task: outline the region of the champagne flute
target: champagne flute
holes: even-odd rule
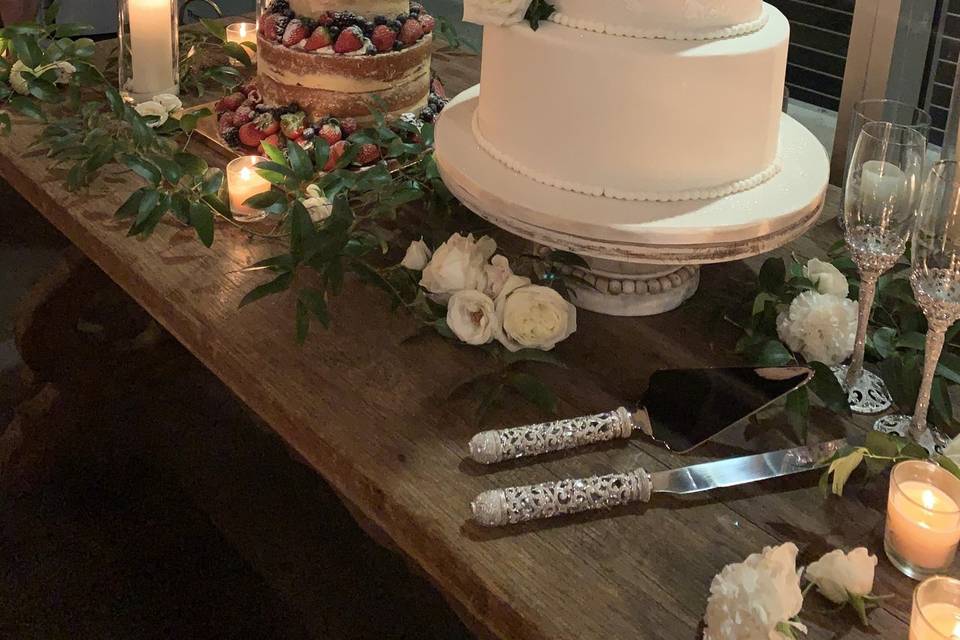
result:
[[[921,176],[926,147],[926,138],[913,127],[878,121],[864,123],[854,149],[848,173],[844,202],[844,238],[861,275],[857,332],[850,366],[836,368],[834,372],[848,391],[851,409],[859,413],[874,413],[885,410],[891,403],[889,392],[881,379],[863,367],[866,334],[878,279],[885,272],[892,268],[904,253],[920,190]]]
[[[923,376],[912,419],[907,416],[889,416],[878,421],[880,430],[908,435],[933,453],[941,450],[949,440],[926,423],[933,378],[944,345],[945,334],[952,324],[960,318],[960,170],[958,160],[936,162],[926,181],[913,232],[911,284],[917,301],[929,322],[925,347]]]

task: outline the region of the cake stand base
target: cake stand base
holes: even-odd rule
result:
[[[808,130],[788,116],[782,115],[779,148],[781,170],[767,182],[748,190],[720,198],[672,202],[628,201],[585,195],[548,186],[511,170],[484,151],[474,139],[472,121],[480,101],[479,86],[464,91],[448,104],[436,122],[434,158],[446,186],[467,207],[497,227],[540,245],[574,253],[584,258],[590,268],[564,267],[574,283],[574,303],[581,308],[616,316],[646,316],[673,310],[695,293],[699,283],[699,266],[753,257],[775,249],[800,236],[816,222],[823,206],[830,164],[823,146]]]
[[[884,433],[897,435],[914,440],[932,455],[940,455],[950,442],[950,438],[946,436],[934,427],[930,426],[919,438],[915,438],[910,430],[912,416],[892,414],[881,417],[874,424],[874,430]]]

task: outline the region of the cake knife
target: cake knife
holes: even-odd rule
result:
[[[632,412],[624,407],[605,413],[499,430],[485,431],[474,436],[469,443],[470,456],[477,462],[490,464],[516,458],[532,456],[630,436],[638,430],[676,452],[688,451],[722,431],[727,427],[757,412],[793,390],[807,383],[813,376],[813,371],[806,367],[789,366],[785,367],[749,367],[660,370],[651,376],[642,407]]]
[[[847,444],[847,440],[841,439],[813,445],[709,462],[685,467],[651,473],[639,468],[631,472],[557,481],[488,491],[479,494],[471,504],[474,519],[483,526],[494,527],[592,510],[602,509],[635,502],[648,502],[654,492],[682,495],[747,484],[763,480],[796,474],[824,467],[827,459]]]

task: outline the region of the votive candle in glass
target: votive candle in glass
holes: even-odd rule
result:
[[[242,46],[252,60],[256,60],[256,51],[249,46],[243,46],[247,43],[255,43],[257,36],[257,23],[247,22],[232,23],[226,27],[226,38],[228,42],[233,42]]]
[[[924,581],[914,590],[912,610],[909,632],[909,640],[953,640],[960,639],[960,581],[944,576],[935,576]]]
[[[894,466],[890,478],[884,547],[889,560],[904,574],[915,579],[921,579],[942,572],[952,564],[960,537],[960,479],[938,465],[924,461],[906,461]]]
[[[242,156],[233,160],[227,165],[226,174],[230,208],[236,220],[246,222],[262,219],[267,214],[263,211],[252,207],[244,203],[253,196],[269,191],[272,184],[256,172],[255,165],[265,160],[259,156]]]

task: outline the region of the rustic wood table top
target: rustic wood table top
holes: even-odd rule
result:
[[[636,438],[577,452],[485,468],[469,461],[466,444],[478,428],[469,399],[448,399],[449,392],[487,365],[487,356],[433,337],[404,341],[416,331],[411,320],[391,313],[381,292],[349,279],[342,295],[332,301],[331,330],[316,329],[302,348],[294,341],[293,298],[279,296],[238,309],[240,298],[266,276],[239,270],[275,252],[272,244],[221,224],[212,250],[199,245],[192,231],[166,221],[146,240],[127,238],[127,224],[112,215],[140,181],[128,171],[97,182],[87,191],[71,194],[43,154],[25,152],[38,127],[18,118],[11,136],[0,139],[0,174],[214,372],[344,496],[391,537],[475,623],[496,636],[529,640],[693,639],[698,637],[711,579],[726,563],[737,562],[767,545],[792,540],[800,546],[803,564],[832,548],[865,545],[880,557],[876,593],[896,595],[870,616],[876,630],[862,630],[849,610],[839,613],[820,596],[810,596],[802,618],[811,627],[810,638],[905,638],[913,583],[895,571],[881,552],[887,480],[851,484],[845,497],[825,499],[818,491],[814,474],[679,499],[658,498],[651,504],[497,530],[485,530],[471,523],[469,502],[477,493],[495,487],[633,469],[639,465],[655,470],[790,444],[785,417],[777,411],[756,425],[748,445],[714,444],[687,456],[676,455]],[[606,410],[640,397],[650,373],[659,368],[743,364],[733,353],[739,330],[723,321],[723,312],[741,299],[761,259],[704,268],[700,293],[676,311],[650,318],[615,318],[580,312],[578,332],[557,350],[570,369],[545,368],[537,372],[558,390],[561,415],[570,416]],[[832,218],[837,209],[838,190],[831,189],[823,223],[780,253],[819,255],[840,236]],[[452,94],[479,80],[479,57],[439,55],[434,65]],[[825,410],[814,408],[815,437],[834,439],[870,423],[841,421]],[[519,401],[495,411],[486,426],[512,426],[544,418]],[[224,166],[225,159],[199,143],[191,144],[212,163]]]

